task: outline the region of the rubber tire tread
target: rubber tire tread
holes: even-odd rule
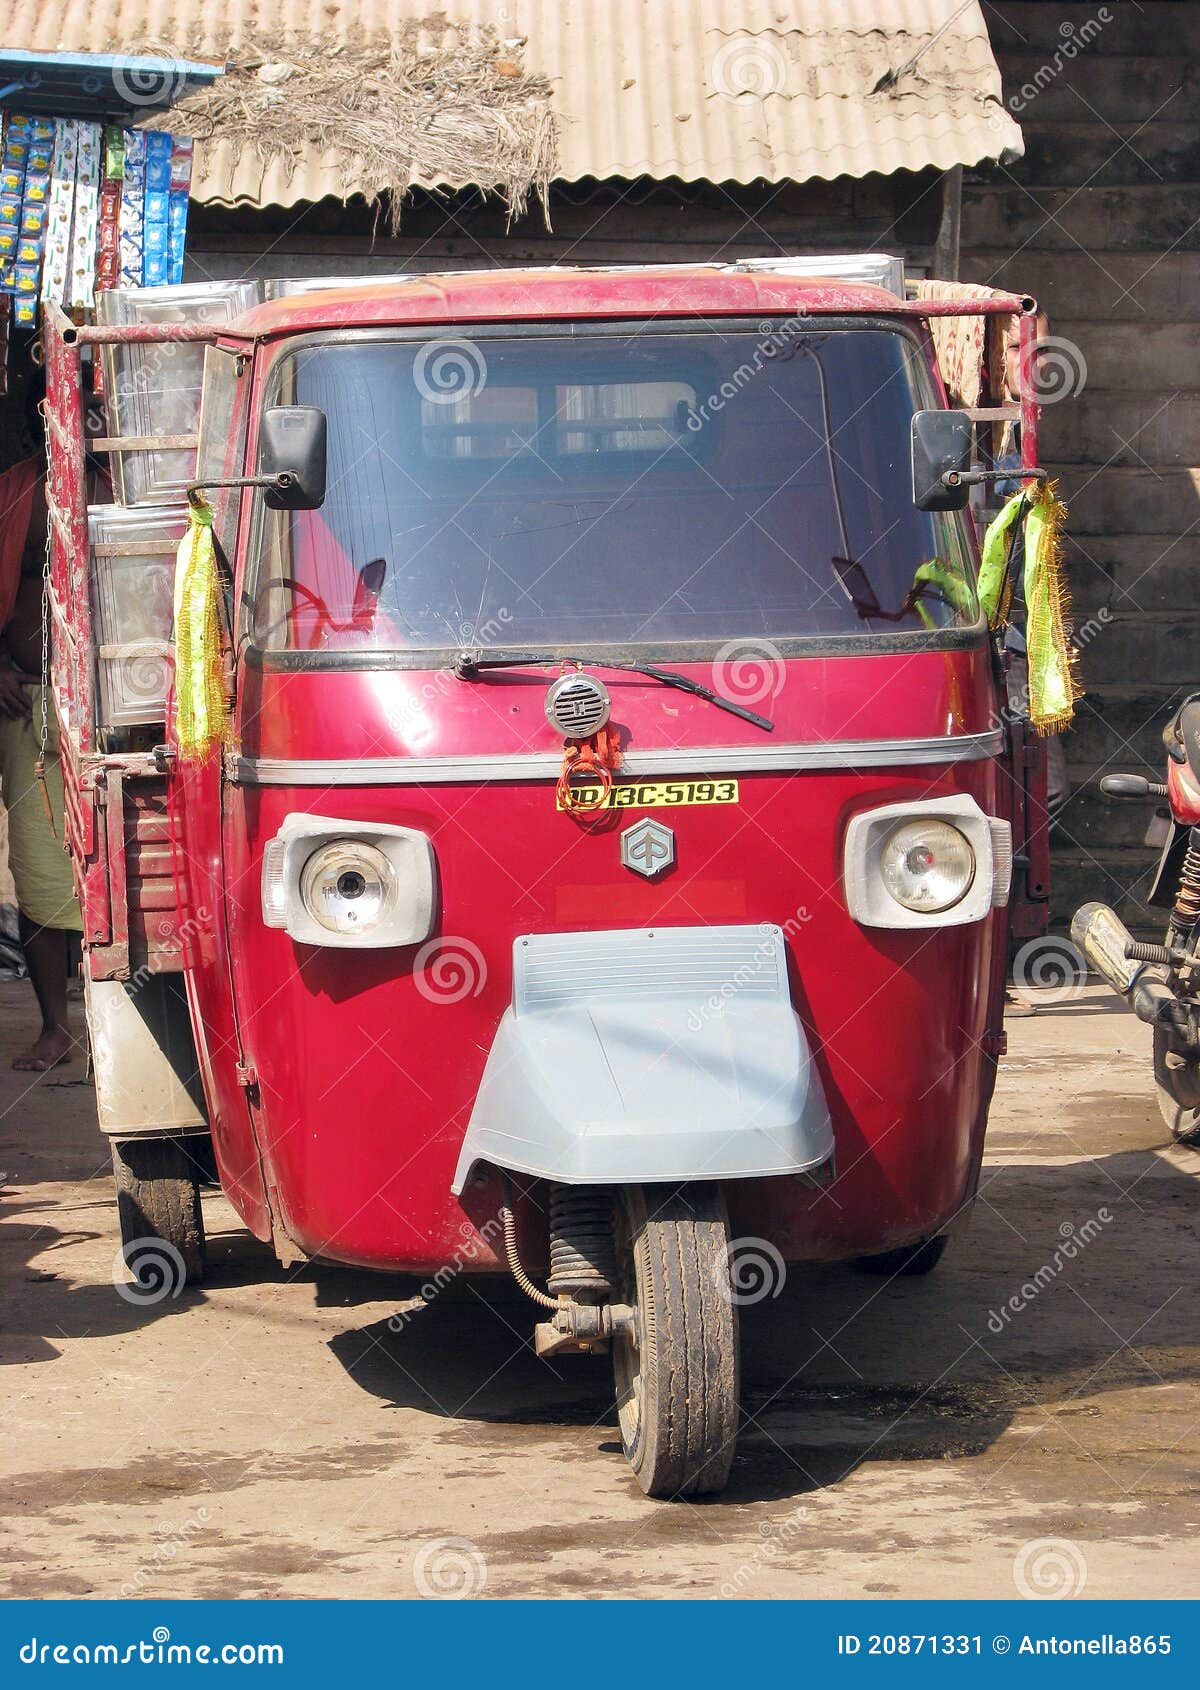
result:
[[[1175,1142],[1194,1147],[1200,1144],[1200,1110],[1177,1101],[1167,1060],[1171,1047],[1165,1031],[1156,1027],[1153,1036],[1153,1062],[1156,1096],[1161,1115]]]
[[[734,1455],[738,1423],[738,1344],[736,1307],[719,1289],[728,1264],[728,1225],[720,1188],[704,1186],[662,1196],[652,1191],[640,1230],[643,1272],[649,1275],[656,1327],[648,1347],[649,1375],[646,1379],[637,1476],[648,1495],[673,1499],[717,1492],[725,1487]]]
[[[204,1278],[206,1251],[200,1192],[200,1170],[189,1155],[184,1140],[167,1138],[145,1138],[112,1142],[112,1156],[121,1239],[124,1247],[149,1238],[163,1238],[179,1252],[184,1264],[187,1284],[195,1284]]]

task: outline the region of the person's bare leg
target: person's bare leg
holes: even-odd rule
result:
[[[37,927],[22,914],[19,918],[20,936],[31,980],[42,1016],[42,1033],[27,1051],[14,1058],[12,1067],[19,1070],[44,1071],[70,1060],[72,1042],[67,1023],[67,988],[70,952],[70,935],[63,929]]]

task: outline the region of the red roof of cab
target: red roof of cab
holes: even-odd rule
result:
[[[352,326],[654,317],[824,313],[898,313],[906,309],[894,294],[874,285],[845,283],[834,278],[798,277],[763,271],[742,271],[716,266],[651,266],[626,269],[576,268],[501,269],[421,276],[409,282],[359,283],[285,297],[250,309],[228,327],[228,334],[257,338]]]

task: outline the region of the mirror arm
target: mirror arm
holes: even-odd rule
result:
[[[216,488],[261,487],[280,492],[286,492],[296,484],[297,478],[293,472],[284,470],[277,473],[235,478],[211,478],[187,482],[181,485],[189,496]]]
[[[950,470],[943,473],[940,479],[942,485],[950,488],[962,485],[974,485],[996,480],[1030,480],[1047,481],[1050,472],[1043,468],[973,469],[964,471]]]

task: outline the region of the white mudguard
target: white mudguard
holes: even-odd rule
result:
[[[513,1003],[504,1013],[489,1056],[452,1184],[460,1194],[479,1162],[568,1184],[621,1184],[713,1180],[796,1174],[819,1169],[831,1159],[834,1146],[829,1112],[801,1022],[791,1004],[783,931],[775,925],[527,935],[514,943]]]

